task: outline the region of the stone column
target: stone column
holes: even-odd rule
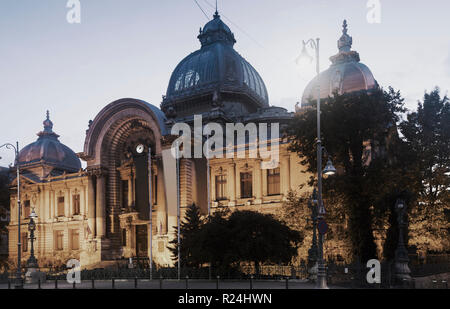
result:
[[[91,232],[90,237],[94,237],[96,232],[96,228],[95,207],[95,195],[94,182],[93,175],[89,175],[91,176],[88,176],[88,201],[87,210],[88,222],[88,226]]]
[[[39,188],[40,192],[38,195],[39,197],[38,212],[40,220],[38,221],[45,222],[47,216],[45,213],[45,193],[46,193],[44,188],[43,186]]]
[[[69,206],[68,217],[72,217],[73,213],[74,213],[73,196],[72,197],[73,191],[70,189],[67,190],[68,196],[68,200]]]
[[[210,169],[210,175],[209,173],[210,180],[209,178],[210,184],[210,189],[209,187],[210,193],[209,197],[210,199],[211,206],[213,204],[211,203],[217,199],[216,184],[216,177],[215,171],[213,175],[213,169],[210,167],[212,166],[206,167]]]
[[[234,176],[235,182],[235,187],[236,199],[237,199],[241,198],[240,183],[240,172],[237,165],[235,163],[234,171],[235,169],[235,178]]]
[[[71,204],[70,193],[69,189],[66,189],[64,192],[64,202],[65,200],[64,207],[64,213],[65,217],[70,217],[71,215],[71,211],[70,213]]]
[[[97,190],[96,195],[96,219],[97,237],[102,237],[105,235],[106,227],[106,217],[105,213],[106,209],[105,188],[105,176],[102,174],[98,174],[96,178],[96,186]]]
[[[267,169],[263,169],[261,174],[262,176],[262,194],[264,197],[268,196],[268,192],[267,177]]]
[[[236,184],[235,186],[236,180],[235,167],[235,163],[231,163],[229,167],[228,177],[227,181],[229,182],[228,187],[229,193],[228,191],[230,201],[231,203],[235,203],[236,199]]]
[[[87,213],[86,208],[86,196],[85,198],[86,190],[84,184],[80,191],[80,213],[84,219]]]
[[[49,218],[52,222],[55,216],[54,207],[54,192],[49,190],[48,192],[49,208]]]
[[[254,175],[253,180],[255,191],[254,189],[255,195],[255,204],[259,204],[263,201],[261,200],[262,196],[262,178],[261,161],[259,160],[255,160],[254,171]]]
[[[132,209],[134,202],[134,196],[133,191],[134,193],[132,174],[130,174],[130,176],[128,180],[128,204],[127,206],[131,209]]]
[[[288,155],[282,155],[280,165],[281,163],[280,170],[280,179],[282,180],[281,187],[281,193],[285,195],[286,196],[290,189],[290,156]]]

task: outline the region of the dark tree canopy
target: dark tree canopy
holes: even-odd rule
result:
[[[260,263],[288,263],[297,253],[297,246],[302,240],[302,236],[299,232],[292,230],[283,223],[277,220],[273,216],[250,211],[235,211],[230,215],[229,211],[217,211],[202,222],[198,220],[194,206],[192,206],[187,213],[187,217],[181,228],[181,265],[189,267],[196,267],[203,264],[211,264],[217,273],[225,272],[242,262],[254,263],[258,271]],[[171,241],[174,246],[171,250],[175,260],[177,256],[177,239]]]
[[[226,218],[228,214],[228,211],[218,211],[213,213],[201,227],[200,232],[197,236],[197,238],[202,248],[202,257],[204,263],[210,263],[217,272],[226,271],[232,262],[233,258],[233,253],[230,249],[230,245],[232,234],[228,227],[228,222]]]
[[[344,202],[349,214],[349,230],[352,240],[353,256],[363,261],[376,257],[376,249],[373,236],[371,207],[379,197],[379,190],[383,190],[385,182],[383,171],[389,169],[392,163],[387,155],[391,146],[397,138],[396,124],[399,120],[398,113],[404,112],[403,99],[399,93],[390,88],[386,91],[379,89],[371,93],[361,92],[340,95],[336,94],[324,101],[321,105],[321,133],[322,145],[325,146],[339,172],[336,176],[324,180],[324,198],[337,194]],[[317,111],[313,103],[313,108],[298,114],[288,131],[293,141],[290,149],[298,153],[309,172],[316,174]],[[314,183],[318,180],[313,178],[310,183]]]
[[[188,267],[198,267],[202,262],[200,258],[202,254],[200,245],[197,238],[202,224],[200,212],[199,208],[194,203],[187,208],[184,220],[180,224],[180,251],[181,265]],[[169,248],[172,254],[172,258],[174,261],[178,261],[178,234],[170,243],[173,246]],[[177,227],[175,227],[176,231]]]
[[[429,251],[444,251],[450,248],[448,223],[450,210],[450,103],[447,96],[441,97],[439,89],[435,88],[432,92],[424,94],[423,102],[418,102],[417,111],[407,115],[407,119],[399,125],[404,141],[410,151],[407,178],[414,186],[415,197],[417,202],[411,210],[410,229],[410,235],[413,239],[412,244],[425,253]]]
[[[232,236],[231,241],[231,248],[234,253],[234,258],[238,261],[254,262],[258,274],[259,265],[261,262],[276,263],[288,263],[297,253],[297,244],[301,243],[303,238],[299,232],[291,229],[283,223],[275,219],[272,215],[249,211],[239,211],[233,213],[228,220],[228,227]]]
[[[420,179],[420,199],[426,202],[430,207],[434,207],[438,203],[450,203],[449,196],[450,178],[448,174],[450,171],[450,103],[447,96],[441,97],[439,93],[439,89],[436,89],[429,93],[425,93],[423,102],[419,102],[417,112],[408,114],[407,120],[401,123],[400,128],[406,142],[410,148],[415,159],[414,172],[417,173],[417,179]]]

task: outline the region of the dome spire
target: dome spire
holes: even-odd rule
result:
[[[44,132],[53,133],[52,128],[53,128],[53,124],[50,118],[49,110],[47,110],[46,113],[46,118],[43,123],[44,127]]]
[[[344,20],[343,22],[343,26],[342,35],[338,41],[338,46],[339,52],[350,52],[352,45],[352,37],[348,35],[348,27],[347,20]]]
[[[213,14],[213,19],[207,22],[198,36],[199,41],[200,40],[202,47],[218,42],[222,42],[222,43],[234,45],[236,41],[233,34],[228,26],[222,21],[218,12],[217,5],[216,10],[214,16]]]
[[[333,65],[341,63],[350,62],[359,62],[360,60],[358,52],[351,50],[352,46],[352,37],[348,33],[348,27],[347,20],[344,19],[342,27],[342,35],[337,42],[338,47],[339,51],[336,55],[329,57]]]
[[[53,132],[53,123],[50,119],[50,114],[48,110],[46,112],[46,118],[43,122],[44,130],[38,133],[37,135],[40,137],[49,136],[53,136],[57,138],[60,136]]]

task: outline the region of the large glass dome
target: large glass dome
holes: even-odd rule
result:
[[[244,94],[251,98],[255,105],[261,107],[268,106],[268,96],[266,87],[259,73],[238,53],[234,50],[233,46],[235,42],[234,36],[227,25],[221,20],[219,15],[216,13],[213,20],[209,21],[200,32],[198,37],[202,45],[200,49],[190,54],[179,63],[173,72],[171,76],[165,98],[161,106],[163,110],[174,101],[178,102],[193,96],[218,91],[229,91]]]

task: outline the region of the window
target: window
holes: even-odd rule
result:
[[[152,186],[152,202],[155,206],[157,203],[157,175],[153,175]]]
[[[73,196],[73,215],[79,215],[80,213],[80,195],[78,194],[74,195]]]
[[[122,246],[126,247],[127,245],[127,236],[126,229],[122,229]]]
[[[219,175],[215,176],[215,184],[216,200],[227,200],[225,190],[227,181],[225,175]]]
[[[23,212],[22,217],[24,218],[28,218],[30,215],[30,200],[25,200],[23,206]]]
[[[271,169],[267,170],[267,191],[268,195],[276,195],[280,194],[280,168],[274,168],[276,169]]]
[[[74,229],[72,230],[71,231],[71,249],[74,250],[79,250],[80,248],[79,231],[79,230]]]
[[[60,197],[58,197],[57,202],[57,216],[64,216],[65,212],[64,197],[62,196]]]
[[[26,233],[22,233],[22,238],[21,242],[22,246],[22,252],[27,252],[28,250],[28,234]]]
[[[128,206],[129,201],[128,200],[128,192],[129,194],[128,187],[128,180],[123,180],[121,181],[122,187],[122,208],[127,208]]]
[[[64,246],[63,245],[64,232],[62,231],[56,231],[55,234],[55,250],[63,250]]]
[[[241,198],[251,198],[252,196],[252,173],[250,172],[243,172],[245,173],[240,173],[241,191]]]

